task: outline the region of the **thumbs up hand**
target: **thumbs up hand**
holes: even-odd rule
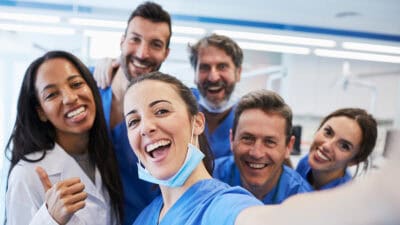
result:
[[[42,183],[45,193],[45,198],[47,209],[49,213],[53,218],[56,222],[62,225],[66,224],[70,219],[74,213],[81,209],[85,206],[85,200],[87,197],[87,193],[83,191],[86,186],[81,182],[79,178],[72,178],[66,179],[57,183],[53,185],[50,180],[45,170],[39,166],[35,169]]]

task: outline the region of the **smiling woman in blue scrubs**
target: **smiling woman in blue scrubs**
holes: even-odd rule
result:
[[[148,207],[144,209],[137,219],[134,224],[143,225],[152,224],[225,224],[233,225],[238,215],[242,210],[251,206],[262,205],[262,203],[256,199],[247,191],[239,187],[231,187],[211,177],[212,167],[212,160],[206,139],[203,134],[205,121],[204,116],[198,109],[197,103],[189,88],[173,77],[159,72],[155,72],[141,76],[129,86],[124,99],[124,112],[128,133],[128,138],[132,148],[140,161],[138,164],[139,178],[160,185],[161,193]]]
[[[347,170],[347,166],[357,166],[357,172],[359,164],[364,162],[364,169],[368,168],[368,157],[374,149],[377,137],[377,124],[374,118],[363,109],[355,108],[343,108],[333,112],[323,119],[316,133],[312,144],[310,148],[310,153],[300,161],[296,169],[316,190],[330,189],[343,184],[353,179]]]

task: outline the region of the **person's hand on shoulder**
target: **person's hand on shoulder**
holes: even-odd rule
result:
[[[36,171],[39,176],[45,191],[45,196],[46,206],[49,213],[58,224],[63,225],[67,223],[73,215],[77,211],[85,207],[85,200],[87,197],[87,193],[83,191],[86,186],[81,182],[79,178],[70,178],[59,182],[53,185],[49,179],[48,175],[44,169],[40,167],[36,167]]]
[[[119,58],[114,58],[116,59],[110,58],[102,58],[97,61],[93,74],[93,76],[97,83],[98,87],[103,89],[106,88],[111,85],[111,83],[112,79],[120,65]]]

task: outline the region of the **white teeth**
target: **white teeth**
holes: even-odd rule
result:
[[[220,89],[222,87],[218,86],[215,86],[207,88],[212,91],[215,91]]]
[[[324,160],[329,161],[329,158],[328,158],[322,154],[320,150],[317,150],[317,155]]]
[[[71,118],[85,111],[85,106],[84,108],[83,106],[73,111],[68,113],[67,116],[67,118]]]
[[[147,66],[147,65],[139,63],[139,62],[135,60],[133,63],[134,66],[141,68],[146,68]]]
[[[248,163],[249,167],[257,169],[260,169],[266,167],[266,164],[262,163],[249,163],[249,165]]]
[[[171,143],[169,142],[171,141],[165,140],[161,140],[155,143],[150,144],[146,146],[146,152],[150,152],[161,146],[165,146]]]

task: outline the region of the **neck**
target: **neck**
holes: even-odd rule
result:
[[[229,109],[221,113],[211,113],[206,110],[204,110],[204,114],[207,122],[207,126],[210,133],[214,132],[214,131],[218,126],[218,125],[222,123],[223,121],[229,113],[232,108],[229,108]]]
[[[200,163],[186,181],[183,186],[173,188],[164,186],[160,186],[164,204],[159,216],[159,221],[161,221],[164,216],[168,211],[181,196],[192,186],[200,180],[209,179],[211,178],[210,174],[209,174],[204,165],[204,163]]]
[[[337,169],[339,170],[331,171],[322,171],[312,170],[312,182],[311,182],[313,187],[318,190],[319,189],[323,186],[329,183],[334,180],[344,176],[345,172],[345,169]]]
[[[56,137],[56,141],[67,153],[74,154],[78,154],[76,155],[83,154],[87,152],[88,152],[89,138],[89,132],[84,133],[86,134],[73,135],[69,135],[69,136],[64,135],[61,137]]]

